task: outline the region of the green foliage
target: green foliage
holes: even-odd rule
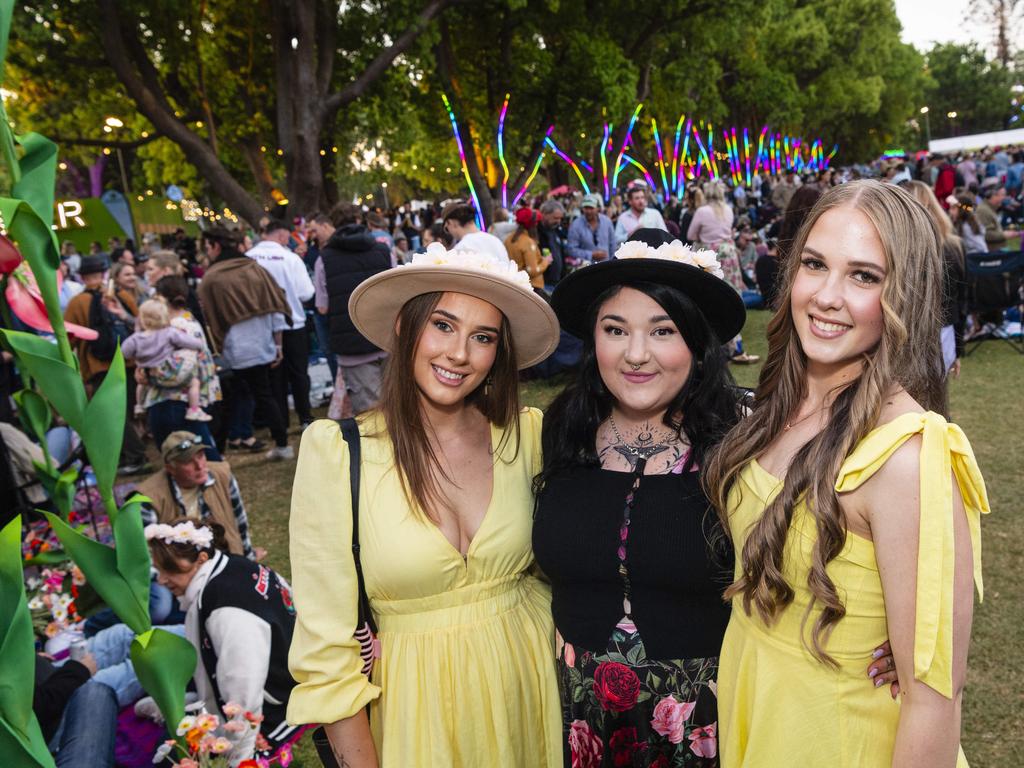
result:
[[[6,765],[52,767],[53,761],[32,710],[35,667],[32,624],[23,589],[20,537],[20,518],[14,518],[0,532],[0,599],[0,657],[2,661],[3,683],[0,687],[0,751]]]
[[[132,643],[130,655],[138,680],[154,699],[161,712],[167,716],[168,729],[173,733],[175,726],[184,715],[185,689],[196,667],[197,657],[195,649],[187,639],[159,628],[152,628],[136,636]]]
[[[985,53],[976,44],[938,44],[927,55],[927,65],[931,80],[924,93],[924,104],[929,106],[931,133],[935,138],[953,135],[964,134],[1002,130],[1006,128],[1013,109],[1011,104],[1014,75],[997,62],[987,60]],[[954,110],[957,114],[954,123],[946,115]]]

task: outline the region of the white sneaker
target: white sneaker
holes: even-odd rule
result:
[[[272,461],[291,460],[295,458],[294,449],[290,446],[278,447],[276,446],[269,450],[265,455],[267,459]]]

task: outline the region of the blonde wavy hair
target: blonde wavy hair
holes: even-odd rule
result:
[[[942,271],[939,233],[927,212],[910,194],[896,186],[866,179],[832,188],[821,196],[798,232],[784,264],[778,310],[766,329],[769,348],[751,413],[727,434],[707,462],[703,481],[729,535],[729,499],[741,471],[776,440],[806,394],[806,359],[794,326],[790,296],[809,234],[824,213],[848,208],[865,214],[877,231],[885,253],[886,274],[881,291],[884,330],[876,347],[864,354],[861,375],[837,393],[832,403],[826,427],[795,454],[787,470],[783,487],[750,530],[740,556],[740,575],[726,591],[726,598],[739,597],[748,616],[753,607],[768,625],[794,600],[795,592],[784,576],[784,550],[795,507],[804,502],[816,525],[817,537],[807,582],[812,597],[805,620],[816,606],[821,609],[811,630],[812,652],[823,663],[836,666],[824,649],[829,633],[845,614],[845,606],[825,567],[843,550],[848,532],[834,484],[842,464],[856,446],[878,423],[884,399],[900,386],[924,408],[943,411],[944,375],[940,346]]]
[[[725,200],[725,191],[724,186],[720,181],[713,180],[706,182],[703,186],[703,194],[706,200],[706,204],[711,207],[714,214],[720,221],[726,219],[728,212]]]

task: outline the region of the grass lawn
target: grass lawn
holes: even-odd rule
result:
[[[962,376],[951,384],[951,414],[970,439],[987,482],[993,514],[983,521],[985,601],[976,607],[963,719],[963,744],[967,756],[975,768],[1024,766],[1024,538],[1019,527],[1024,519],[1019,493],[1024,486],[1024,438],[1017,433],[1024,425],[1024,359],[1002,342],[986,342],[964,360]],[[236,457],[233,463],[249,512],[255,543],[269,549],[268,564],[285,575],[289,575],[287,522],[294,462],[267,464],[260,457]],[[743,335],[746,351],[764,356],[766,349],[764,334],[767,312],[751,312]],[[524,385],[524,403],[545,408],[562,384],[534,382]],[[307,737],[296,752],[295,766],[315,768],[319,763]],[[759,366],[733,367],[738,383],[754,387]],[[348,509],[338,509],[338,515],[350,514]]]

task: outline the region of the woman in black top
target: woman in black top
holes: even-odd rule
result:
[[[730,611],[721,596],[732,575],[731,553],[700,485],[699,468],[707,451],[740,417],[740,403],[719,341],[738,334],[746,317],[739,295],[717,276],[713,254],[700,265],[682,245],[646,251],[640,242],[623,249],[638,255],[588,267],[565,278],[554,293],[553,306],[564,329],[584,339],[584,352],[579,377],[552,405],[544,420],[544,464],[534,529],[534,556],[552,582],[554,622],[564,643],[558,655],[568,766],[717,766],[715,678],[717,659]],[[664,242],[664,233],[640,230],[633,235],[655,245]]]
[[[550,406],[543,427],[544,470],[539,478],[533,541],[535,558],[552,583],[552,611],[560,642],[558,661],[567,767],[590,768],[609,766],[718,766],[716,668],[730,609],[721,596],[733,575],[732,553],[701,486],[699,470],[710,449],[742,415],[741,397],[731,378],[720,340],[734,338],[746,320],[742,299],[724,280],[712,253],[691,251],[658,230],[637,230],[614,260],[589,266],[566,277],[554,291],[552,305],[564,329],[584,340],[579,376]],[[884,657],[873,665],[888,667]]]

